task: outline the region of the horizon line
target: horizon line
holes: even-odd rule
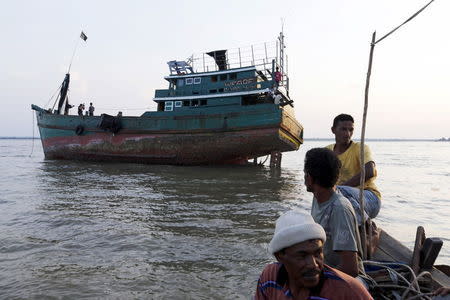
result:
[[[371,141],[438,141],[442,139],[442,137],[440,138],[367,138],[364,140]],[[0,136],[0,139],[40,139],[40,137],[19,136]],[[310,137],[308,138],[304,138],[305,142],[307,140],[311,141],[312,140],[334,140],[333,136],[329,138],[317,137]],[[359,141],[360,141],[360,138],[356,138],[352,140]]]

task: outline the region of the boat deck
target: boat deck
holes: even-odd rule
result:
[[[377,249],[374,255],[373,260],[383,262],[397,262],[404,263],[410,265],[413,255],[413,251],[412,251],[390,235],[386,232],[382,230],[380,236],[380,241]],[[433,279],[432,282],[432,289],[444,286],[450,286],[450,277],[435,267],[430,270],[425,270],[430,272]]]

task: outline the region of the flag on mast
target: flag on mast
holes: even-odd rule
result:
[[[87,38],[86,34],[82,31],[80,35],[80,38],[84,40],[85,41],[86,41],[88,37]]]

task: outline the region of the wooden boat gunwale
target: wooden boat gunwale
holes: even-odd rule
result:
[[[372,260],[376,262],[394,262],[411,266],[413,258],[413,251],[385,231],[381,229],[379,243]],[[429,272],[431,276],[431,291],[441,287],[450,287],[450,279],[449,274],[444,273],[439,269],[434,266],[430,269],[426,269],[420,270]],[[378,282],[390,276],[387,272],[373,271],[375,272],[368,272],[368,275]],[[450,266],[444,265],[449,269],[450,269]]]

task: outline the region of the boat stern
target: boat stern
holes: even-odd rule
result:
[[[303,126],[296,120],[294,110],[291,106],[287,105],[282,108],[282,115],[279,133],[280,138],[291,144],[295,148],[291,150],[297,150],[303,142]]]

